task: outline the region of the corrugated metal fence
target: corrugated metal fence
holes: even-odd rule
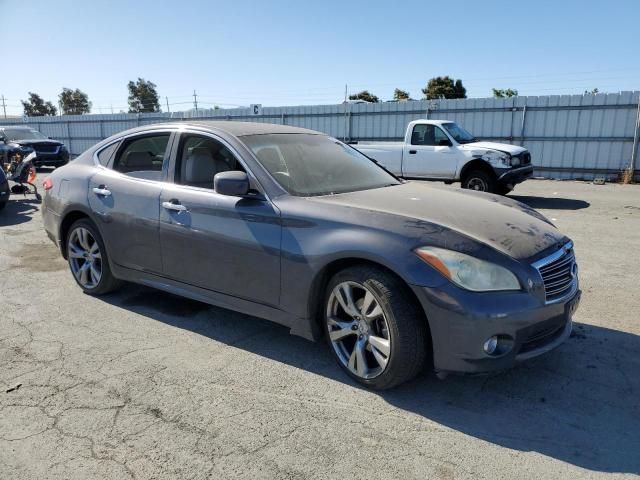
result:
[[[609,94],[553,96],[395,102],[372,104],[346,104],[314,106],[264,107],[257,116],[250,108],[210,110],[173,113],[91,115],[0,120],[4,124],[26,123],[48,136],[65,141],[73,155],[77,155],[99,141],[123,130],[146,124],[193,118],[204,119],[252,121],[284,124],[314,129],[348,141],[369,140],[402,140],[408,121],[422,118],[455,120],[479,138],[522,145],[530,149],[537,175],[555,178],[592,178],[596,176],[614,177],[631,164],[639,134],[640,91]],[[634,163],[636,170],[640,170],[636,157]]]

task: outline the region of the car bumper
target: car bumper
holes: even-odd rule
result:
[[[498,181],[504,184],[513,185],[520,183],[524,181],[532,176],[534,170],[532,165],[525,166],[513,169],[508,169],[504,171],[498,172]]]
[[[570,336],[572,325],[571,317],[578,305],[581,293],[578,288],[569,298],[557,303],[546,304],[535,296],[526,292],[509,292],[477,293],[465,291],[449,283],[440,288],[412,287],[425,310],[432,336],[434,368],[437,372],[466,373],[483,373],[508,369],[521,362],[546,353],[560,345]],[[484,344],[491,336],[498,336],[498,350],[492,354],[485,353]]]
[[[53,154],[51,153],[47,153],[37,152],[36,157],[34,160],[34,166],[57,166],[66,164],[69,160],[69,155],[68,151],[62,151]]]

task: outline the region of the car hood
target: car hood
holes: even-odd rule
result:
[[[361,209],[372,213],[376,212],[411,218],[415,224],[424,226],[426,232],[433,232],[434,225],[452,230],[516,259],[528,259],[548,248],[569,241],[543,215],[524,204],[501,196],[449,187],[441,188],[418,182],[407,182],[400,185],[362,191],[313,198],[314,201],[350,208]],[[366,216],[362,215],[363,220],[366,224]]]
[[[11,143],[12,143],[24,146],[30,146],[38,144],[39,145],[46,144],[50,145],[54,145],[58,146],[63,144],[58,141],[47,139],[25,139],[23,140],[12,140]]]
[[[480,149],[484,150],[489,149],[507,153],[511,155],[517,155],[527,150],[522,147],[515,145],[498,143],[490,142],[473,142],[466,144],[460,146],[466,150],[476,150]]]

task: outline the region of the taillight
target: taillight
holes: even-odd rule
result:
[[[44,190],[47,191],[53,188],[53,182],[51,178],[49,177],[44,180],[43,185]]]

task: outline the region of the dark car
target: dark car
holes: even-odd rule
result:
[[[37,167],[42,166],[61,166],[67,164],[69,160],[69,152],[66,146],[61,142],[50,139],[38,131],[32,128],[24,126],[0,126],[0,158],[3,163],[9,163],[12,156],[18,154],[25,156],[34,151],[35,151],[37,156],[33,164]]]
[[[148,126],[120,133],[94,146],[69,165],[53,172],[46,181],[42,212],[47,233],[60,248],[78,285],[88,294],[101,295],[111,291],[127,280],[267,319],[287,326],[292,333],[314,340],[326,338],[339,364],[354,379],[373,388],[388,388],[412,378],[428,363],[438,372],[485,372],[503,369],[546,352],[562,343],[571,334],[571,319],[580,297],[573,243],[540,214],[522,203],[486,193],[433,186],[399,179],[351,147],[327,135],[304,129],[276,125],[233,122],[189,122]]]
[[[10,190],[7,178],[4,170],[0,164],[0,210],[4,209],[9,199],[10,195]]]

